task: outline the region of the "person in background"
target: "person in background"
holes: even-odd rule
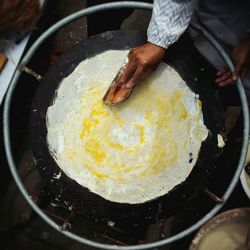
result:
[[[196,40],[195,45],[201,54],[218,70],[215,81],[220,87],[224,87],[233,84],[238,77],[245,79],[244,85],[247,96],[250,102],[250,80],[248,68],[250,64],[250,1],[246,0],[204,0],[200,1],[192,0],[154,0],[153,11],[147,33],[147,43],[141,46],[132,49],[128,56],[129,61],[126,69],[121,78],[120,87],[129,89],[133,88],[138,81],[143,80],[151,74],[162,60],[169,46],[178,40],[178,39],[187,28],[192,17],[194,21],[199,23],[206,27],[217,39],[227,52],[231,54],[232,59],[235,64],[235,69],[232,74],[225,66],[219,55],[211,45],[204,39],[200,38]]]
[[[0,32],[7,31],[20,31],[18,32],[30,30],[35,28],[36,23],[42,14],[39,0],[25,0],[27,1],[19,0],[1,0],[0,3]]]

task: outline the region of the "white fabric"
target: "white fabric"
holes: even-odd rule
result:
[[[148,36],[148,42],[150,42],[164,48],[167,48],[177,40],[185,30],[190,22],[193,11],[196,5],[196,0],[155,0],[154,3],[152,17],[149,25],[147,34]]]
[[[243,38],[250,29],[250,1],[248,0],[205,0],[199,1],[198,6],[196,0],[154,0],[154,3],[152,17],[147,31],[148,37],[148,41],[162,47],[167,48],[176,41],[186,29],[196,6],[197,8],[199,16],[204,24],[208,28],[220,39],[231,46],[235,45],[238,40]]]

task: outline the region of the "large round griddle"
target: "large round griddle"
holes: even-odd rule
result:
[[[146,35],[144,32],[132,31],[117,31],[111,31],[97,35],[81,42],[59,57],[55,64],[51,66],[37,90],[33,103],[30,120],[30,124],[31,144],[35,160],[43,178],[49,190],[58,201],[72,205],[80,212],[92,214],[93,210],[95,211],[95,216],[108,217],[127,225],[129,225],[130,220],[142,222],[148,214],[154,221],[159,217],[166,218],[180,210],[207,185],[217,158],[223,151],[217,147],[217,134],[222,132],[224,127],[223,112],[223,108],[218,94],[213,85],[214,70],[198,53],[190,42],[183,38],[176,44],[168,49],[164,61],[174,67],[192,90],[199,95],[203,105],[203,110],[204,122],[211,132],[205,142],[203,142],[197,162],[193,170],[185,182],[177,186],[170,192],[166,195],[146,203],[137,205],[121,204],[108,201],[88,190],[69,178],[62,172],[49,152],[46,140],[47,131],[46,122],[46,115],[48,107],[52,105],[53,101],[56,96],[56,91],[62,80],[64,78],[71,74],[78,64],[85,59],[92,57],[107,50],[119,50],[128,49],[142,44],[146,42]],[[61,172],[61,176],[58,180],[56,176]]]

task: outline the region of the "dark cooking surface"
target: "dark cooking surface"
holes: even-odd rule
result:
[[[32,106],[30,123],[31,143],[36,162],[49,191],[57,204],[65,206],[79,215],[83,223],[88,224],[89,228],[102,225],[101,231],[105,230],[107,237],[114,239],[121,244],[134,244],[145,241],[150,230],[157,228],[158,236],[150,240],[154,241],[172,235],[186,228],[189,224],[180,223],[180,216],[191,217],[188,209],[194,209],[196,200],[198,207],[206,201],[202,189],[214,180],[214,175],[219,173],[215,161],[222,151],[217,148],[217,134],[223,132],[223,109],[217,93],[212,84],[213,69],[198,55],[192,44],[181,40],[174,46],[170,48],[166,61],[176,69],[194,92],[199,94],[203,104],[204,121],[211,132],[206,141],[202,146],[199,158],[193,171],[185,182],[177,187],[169,194],[147,203],[138,205],[117,204],[104,199],[82,187],[62,173],[62,177],[58,179],[54,178],[60,171],[54,160],[49,153],[46,142],[46,114],[48,106],[52,103],[56,90],[61,80],[72,72],[79,62],[87,58],[109,49],[126,49],[136,46],[145,42],[145,33],[134,31],[110,31],[91,38],[76,45],[60,57],[55,64],[51,66],[44,79],[39,86]],[[199,209],[206,211],[214,204],[208,201],[208,206]],[[171,230],[165,231],[164,226],[167,222],[171,224]],[[91,239],[94,235],[81,232],[87,237]],[[224,188],[219,191],[223,194]],[[234,158],[234,153],[229,155]],[[225,151],[222,156],[226,155]]]
[[[18,167],[25,184],[29,189],[32,196],[40,205],[47,214],[62,226],[68,219],[73,231],[90,239],[111,244],[125,244],[133,242],[140,243],[158,240],[164,237],[193,224],[196,220],[206,213],[214,203],[204,193],[200,193],[200,196],[174,216],[167,219],[159,218],[158,223],[154,223],[157,213],[161,208],[154,206],[146,211],[142,211],[142,222],[139,227],[133,217],[129,217],[129,211],[124,212],[124,216],[132,226],[125,232],[119,228],[119,221],[110,216],[96,218],[93,210],[91,215],[85,216],[84,212],[89,210],[82,210],[82,214],[74,213],[68,210],[67,203],[62,203],[47,195],[47,190],[41,189],[42,183],[36,168],[32,163],[31,155]],[[1,228],[4,228],[3,223],[7,223],[9,231],[2,231],[2,237],[3,247],[8,245],[12,249],[21,249],[17,247],[25,246],[22,249],[26,249],[31,245],[37,249],[90,249],[89,247],[83,246],[76,242],[68,239],[56,232],[43,222],[40,218],[36,216],[20,196],[20,194],[16,189],[13,183],[9,192],[3,201],[1,211]],[[232,178],[234,162],[232,152],[237,154],[237,145],[231,146],[231,151],[226,154],[225,159],[221,159],[217,166],[218,172],[218,177],[209,185],[209,189],[219,195],[224,191],[229,179]],[[239,184],[237,189],[231,200],[227,204],[227,208],[242,206],[247,206],[249,203],[242,190]],[[193,235],[176,243],[171,245],[171,249],[186,249]],[[199,59],[199,55],[190,50],[191,54]],[[15,220],[21,221],[21,224],[14,225]],[[205,63],[198,64],[205,69]],[[113,227],[107,226],[113,222],[115,223]],[[27,76],[22,83],[27,83]],[[22,173],[22,168],[26,169],[25,173]],[[160,249],[169,249],[167,246]],[[240,136],[239,132],[236,136]]]
[[[46,74],[38,89],[32,106],[30,123],[31,143],[35,159],[38,159],[37,164],[41,172],[51,189],[57,196],[60,194],[62,199],[66,199],[76,207],[82,206],[78,200],[89,203],[96,200],[104,204],[114,206],[114,203],[110,204],[105,200],[100,197],[89,192],[63,174],[59,180],[52,178],[60,172],[60,170],[48,151],[46,139],[47,134],[46,121],[46,114],[48,106],[52,104],[57,89],[62,79],[71,73],[80,61],[110,49],[125,49],[133,47],[143,43],[146,41],[145,33],[134,31],[110,31],[91,38],[76,45],[67,52],[58,58],[57,62],[53,65]],[[220,151],[217,146],[217,134],[222,132],[223,127],[222,110],[222,106],[216,93],[212,88],[211,81],[209,83],[209,69],[200,68],[199,63],[193,59],[191,60],[187,58],[187,49],[184,43],[180,42],[174,47],[170,48],[167,59],[170,64],[177,70],[194,92],[199,94],[203,104],[203,111],[205,123],[211,132],[206,141],[202,145],[201,151],[195,167],[187,181],[185,187],[180,187],[173,191],[176,201],[176,197],[185,195],[188,199],[190,195],[199,186],[203,184],[205,171],[210,171],[211,167]],[[184,203],[185,199],[179,202]]]

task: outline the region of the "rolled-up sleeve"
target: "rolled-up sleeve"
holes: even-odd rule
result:
[[[148,42],[150,42],[164,48],[167,48],[177,40],[186,29],[189,24],[194,9],[196,5],[196,0],[154,0],[153,11],[149,26],[147,32]]]

